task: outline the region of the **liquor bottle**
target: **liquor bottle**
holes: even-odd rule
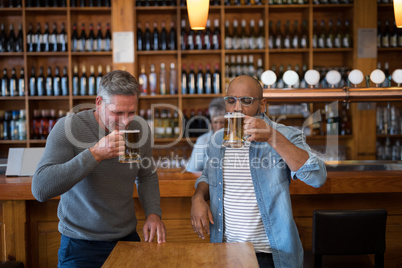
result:
[[[255,22],[252,18],[250,21],[250,32],[248,40],[248,47],[251,49],[257,49],[257,41],[258,37],[255,31]]]
[[[377,23],[377,48],[381,48],[382,46],[382,27],[381,20],[378,20]]]
[[[161,63],[160,68],[160,76],[159,80],[160,84],[159,83],[160,90],[160,94],[162,95],[166,95],[167,93],[167,79],[166,74],[165,63]]]
[[[65,30],[65,25],[63,21],[61,24],[61,30],[58,35],[57,42],[57,50],[63,52],[67,52],[68,46],[68,39],[67,34]]]
[[[275,31],[273,26],[273,22],[271,19],[269,22],[269,26],[268,43],[268,47],[269,49],[273,49],[275,47],[274,43],[275,45]]]
[[[29,86],[30,96],[36,96],[37,94],[37,85],[35,73],[35,69],[33,66],[31,69],[31,76],[29,78]]]
[[[94,49],[95,37],[93,29],[93,25],[94,24],[90,23],[90,29],[88,37],[86,40],[85,45],[85,50],[89,52],[92,52]]]
[[[96,95],[96,82],[94,66],[92,65],[90,65],[90,74],[88,78],[88,95],[92,96]]]
[[[195,49],[198,50],[202,50],[203,48],[203,34],[201,30],[197,30],[199,31],[196,31],[195,38]]]
[[[325,38],[325,47],[328,48],[332,48],[334,47],[333,42],[334,44],[334,36],[333,21],[330,19],[328,22],[328,30],[327,34]]]
[[[212,76],[212,93],[215,94],[221,94],[221,74],[219,68],[219,63],[216,63],[214,72]]]
[[[173,131],[173,119],[172,115],[171,110],[165,110],[165,112],[166,116],[165,116],[163,124],[165,129],[165,138],[172,138],[174,134]]]
[[[140,95],[148,95],[148,78],[145,72],[145,66],[143,65],[141,65],[141,69],[140,74],[138,80],[140,88]]]
[[[249,49],[249,35],[247,34],[246,27],[246,23],[245,19],[242,19],[241,22],[240,38],[241,38],[240,44],[240,48],[243,49]]]
[[[78,39],[77,25],[75,23],[73,26],[73,29],[71,37],[71,48],[73,52],[81,51],[80,46],[81,48],[81,44]]]
[[[315,19],[313,22],[313,30],[312,45],[313,48],[317,48],[318,46],[318,35],[317,22]]]
[[[336,28],[334,36],[333,44],[335,48],[341,48],[342,46],[342,37],[341,24],[341,20],[339,19],[338,18]]]
[[[233,36],[230,31],[229,26],[230,28],[230,23],[227,19],[225,22],[225,49],[228,50],[233,49]]]
[[[242,73],[243,67],[242,69],[241,55],[237,55],[236,59],[235,72],[235,77],[242,75]]]
[[[344,48],[348,48],[352,47],[352,38],[350,33],[349,24],[349,20],[345,20],[344,29],[344,31],[342,35],[342,45]]]
[[[24,68],[21,68],[20,73],[20,75],[18,79],[18,95],[20,96],[24,96],[25,94],[25,83]]]
[[[50,133],[57,121],[56,115],[56,111],[55,109],[51,109],[49,113],[49,117],[48,121],[49,119],[48,128],[48,133]]]
[[[206,69],[204,77],[204,93],[207,94],[212,94],[212,86],[213,88],[212,81],[213,83],[212,78],[211,67],[209,63],[206,64]]]
[[[275,33],[274,48],[279,49],[283,48],[283,35],[281,27],[281,21],[277,21]]]
[[[196,92],[196,77],[194,69],[194,64],[190,64],[190,69],[188,77],[188,93],[191,94],[195,94]]]
[[[53,52],[57,52],[57,35],[58,35],[57,31],[57,27],[56,23],[53,23],[53,30],[49,37],[49,51]]]
[[[47,71],[47,75],[45,80],[45,84],[46,94],[48,96],[53,96],[54,94],[53,89],[53,79],[51,67],[49,66]]]
[[[26,123],[26,114],[25,110],[21,109],[19,112],[19,119],[17,124],[18,128],[18,140],[26,140],[27,136]]]
[[[152,35],[152,49],[154,50],[158,50],[160,49],[160,45],[159,34],[157,27],[157,23],[155,20],[153,26],[154,27]]]
[[[162,21],[161,23],[162,31],[161,29],[160,40],[160,44],[159,46],[160,50],[167,50],[168,48],[168,36],[166,28],[165,21]]]
[[[178,112],[175,110],[173,114],[173,125],[172,123],[173,130],[173,137],[175,137],[176,138],[180,136],[181,130],[180,132],[179,116]]]
[[[325,28],[325,21],[323,20],[321,20],[320,28],[318,36],[318,38],[317,42],[318,48],[325,48],[325,42],[327,34]]]
[[[243,60],[241,66],[241,75],[246,75],[250,74],[248,72],[249,68],[248,67],[247,55],[243,55]]]
[[[80,79],[80,94],[81,96],[85,96],[88,95],[88,79],[86,75],[86,68],[84,64],[82,67],[82,71]]]
[[[201,63],[200,63],[198,67],[198,70],[196,78],[196,86],[197,94],[203,94],[205,93],[204,84],[204,80],[203,67]]]
[[[254,57],[253,55],[249,55],[249,61],[247,69],[248,69],[248,73],[247,74],[251,76],[252,76],[258,80],[258,77],[256,73],[256,69],[254,67]]]
[[[15,45],[15,51],[18,52],[23,52],[23,37],[22,24],[20,23],[18,27],[18,32]]]
[[[154,134],[155,138],[163,138],[165,132],[163,127],[162,112],[158,110],[160,109],[155,109],[154,114]]]
[[[42,132],[40,138],[42,139],[46,139],[49,133],[49,111],[44,109],[42,109],[41,112],[41,117],[40,121],[42,129]]]
[[[177,73],[174,62],[170,64],[169,79],[169,90],[171,95],[173,95],[178,93],[177,77]]]
[[[142,27],[140,22],[138,22],[137,25],[137,51],[139,51],[143,50],[143,36]],[[98,35],[99,37],[99,34]]]
[[[102,65],[98,65],[98,73],[96,77],[96,94],[98,94],[100,87],[100,83],[103,76],[102,69]]]
[[[191,27],[187,36],[187,50],[194,50],[195,48],[195,34],[193,29],[192,31]]]
[[[112,49],[112,37],[110,29],[110,26],[108,22],[106,25],[106,30],[104,40],[104,51],[111,51]]]
[[[155,67],[154,64],[151,64],[150,68],[149,79],[148,78],[149,82],[150,95],[156,95],[157,85],[157,75],[155,71]]]
[[[53,90],[54,96],[60,96],[62,93],[61,86],[61,82],[60,71],[58,66],[56,66],[55,69],[55,74],[53,78]]]
[[[389,32],[390,34],[389,25],[389,21],[387,20],[385,20],[385,26],[381,36],[381,43],[382,47],[388,48],[390,45],[389,35],[390,37]]]
[[[299,30],[298,24],[298,20],[295,20],[294,25],[294,30],[292,36],[292,43],[291,47],[295,49],[299,48],[300,44],[300,40],[301,34]]]
[[[4,27],[4,23],[1,24],[0,33],[0,52],[7,52],[7,37]]]
[[[208,50],[210,50],[212,47],[212,34],[210,25],[210,21],[208,18],[206,25],[205,31],[203,37],[204,35],[203,48],[203,49]]]
[[[149,22],[147,22],[145,23],[146,31],[145,29],[144,39],[143,50],[149,51],[152,50],[151,41],[151,33],[149,27]]]
[[[36,80],[37,84],[36,89],[37,87],[37,96],[44,96],[45,94],[45,81],[43,67],[41,66],[40,68],[39,75]]]
[[[290,26],[290,22],[288,19],[287,21],[284,28],[283,44],[283,48],[287,49],[291,48],[291,37]]]
[[[219,21],[220,20],[216,19],[214,21],[214,30],[212,34],[212,49],[214,49],[216,50],[221,48],[220,42],[221,40],[221,38],[219,26]]]
[[[257,78],[260,82],[262,84],[261,80],[261,76],[264,71],[263,64],[263,62],[261,58],[258,58],[257,62],[257,66],[256,73]]]
[[[42,34],[41,51],[48,52],[50,51],[49,36],[49,25],[46,21],[45,26],[45,30],[43,34]]]
[[[34,41],[34,37],[32,23],[29,23],[28,28],[26,41],[27,43],[27,50],[28,52],[32,52],[36,51],[36,42]],[[1,47],[0,48],[0,53],[1,51]],[[1,46],[1,43],[0,45]]]
[[[168,36],[168,49],[171,50],[176,50],[177,48],[177,37],[175,28],[173,19],[170,23],[170,28]]]
[[[280,89],[283,88],[284,88],[285,85],[283,80],[284,68],[282,63],[279,68],[279,69],[277,77],[278,77],[276,87]]]
[[[13,110],[12,113],[12,118],[10,122],[10,139],[13,140],[17,140],[18,138],[18,128],[17,124],[19,119],[19,111]]]
[[[73,70],[72,83],[73,94],[74,96],[78,96],[80,91],[80,83],[78,73],[78,67],[79,66],[75,65]]]
[[[81,32],[78,42],[77,51],[80,52],[84,52],[86,48],[86,43],[87,37],[85,31],[85,25],[86,24],[82,23],[81,28]]]
[[[390,43],[390,47],[398,47],[398,37],[396,23],[394,20],[393,24],[392,29],[390,32],[390,39],[389,37]]]
[[[187,37],[186,26],[186,22],[185,20],[181,20],[181,29],[180,36],[181,50],[186,50],[187,48],[187,40],[188,42]]]
[[[9,91],[9,95],[12,96],[18,96],[17,79],[16,75],[16,71],[15,68],[12,68],[11,76],[8,82]]]
[[[62,96],[68,96],[69,93],[68,82],[67,68],[68,67],[64,66],[63,71],[63,76],[61,78],[61,92]]]
[[[233,49],[241,49],[241,36],[238,27],[238,21],[235,19],[233,22],[233,36],[232,43]]]
[[[186,69],[186,66],[183,62],[182,66],[181,83],[181,94],[184,95],[189,93],[188,88],[188,77]]]
[[[384,81],[381,86],[384,87],[389,87],[391,86],[391,82],[389,70],[389,64],[390,63],[386,62],[384,64],[384,73],[385,77]]]
[[[70,0],[70,6],[73,7],[77,7],[77,0]]]
[[[8,40],[7,43],[7,51],[10,52],[15,52],[16,50],[16,37],[14,32],[13,23],[10,23],[9,30]]]
[[[307,21],[305,20],[302,21],[301,31],[300,40],[299,44],[300,48],[308,48],[309,45],[308,40],[309,40],[307,26]]]

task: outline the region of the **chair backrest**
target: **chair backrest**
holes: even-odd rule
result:
[[[368,209],[364,210],[315,210],[313,216],[313,233],[312,250],[314,255],[348,255],[371,254],[384,254],[385,250],[385,235],[387,214],[387,210],[383,209]]]

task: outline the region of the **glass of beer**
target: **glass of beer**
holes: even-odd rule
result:
[[[122,135],[123,133],[123,138],[125,142],[125,144],[124,155],[119,156],[119,162],[122,163],[135,163],[140,162],[140,155],[139,144],[138,146],[140,139],[140,131],[138,130],[121,130],[119,131]]]
[[[238,112],[234,112],[232,113],[227,113],[225,116],[225,120],[224,135],[223,142],[222,146],[227,147],[238,148],[243,147],[244,143],[243,124],[245,115],[242,113]]]

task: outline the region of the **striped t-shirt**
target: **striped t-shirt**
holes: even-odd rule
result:
[[[224,242],[252,242],[256,253],[257,252],[272,253],[270,246],[269,241],[263,226],[255,194],[253,183],[251,177],[249,162],[249,146],[244,146],[240,148],[226,148],[223,163],[223,181],[224,185],[223,189],[224,221]]]

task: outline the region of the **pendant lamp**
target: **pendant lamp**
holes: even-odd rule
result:
[[[206,26],[206,23],[208,18],[209,4],[209,0],[187,0],[187,8],[190,25],[191,29],[196,30],[204,30]]]
[[[394,12],[396,25],[398,28],[402,28],[402,0],[394,0],[393,2],[394,8]]]

